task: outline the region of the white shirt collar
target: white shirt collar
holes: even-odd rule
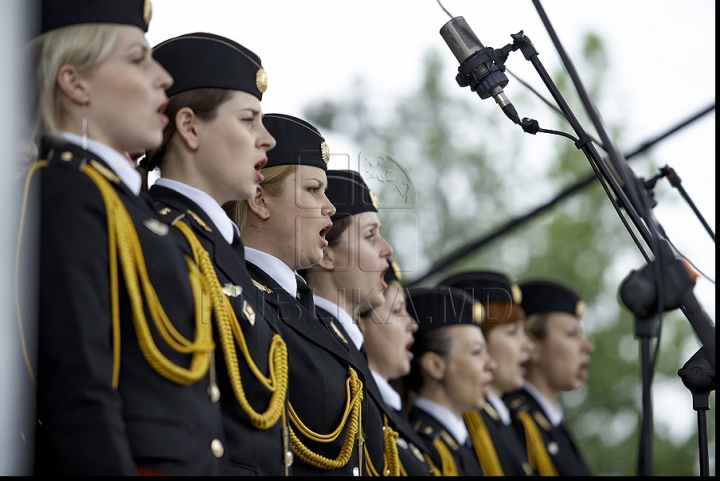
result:
[[[510,425],[511,421],[509,410],[501,398],[496,395],[492,393],[489,393],[486,399],[488,401],[498,414],[504,425]]]
[[[360,350],[364,342],[364,338],[361,331],[348,312],[338,305],[327,299],[314,295],[313,297],[316,306],[326,310],[338,319],[343,326],[346,332],[351,339],[358,350]]]
[[[230,245],[232,243],[237,227],[218,203],[208,193],[196,188],[175,180],[160,177],[155,181],[154,185],[162,186],[175,191],[183,195],[193,201],[208,215],[223,237]]]
[[[285,290],[292,296],[295,297],[297,293],[297,285],[296,274],[289,266],[279,259],[262,251],[244,245],[244,249],[246,261],[251,263],[260,268],[269,275]]]
[[[123,154],[108,146],[98,141],[94,140],[88,138],[87,150],[93,153],[103,160],[108,166],[120,179],[136,196],[140,194],[142,183],[142,177],[134,168]],[[79,146],[82,146],[82,136],[68,132],[61,132],[61,135],[67,140]]]
[[[402,400],[400,394],[390,385],[388,381],[379,374],[374,371],[370,371],[378,387],[384,402],[391,408],[397,411],[402,411]]]
[[[454,414],[453,412],[429,399],[417,396],[413,401],[413,404],[431,414],[437,419],[460,445],[465,445],[469,437],[467,427],[463,419]]]
[[[531,394],[544,410],[549,420],[553,426],[558,426],[563,420],[563,413],[562,408],[559,403],[553,403],[533,385],[530,382],[526,381],[523,386],[526,391]]]

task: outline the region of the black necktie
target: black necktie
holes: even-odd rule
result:
[[[298,298],[300,302],[311,314],[315,315],[315,309],[312,290],[302,278],[298,275],[296,275],[298,295]]]

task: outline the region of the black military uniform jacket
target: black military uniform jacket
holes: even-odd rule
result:
[[[207,393],[208,375],[191,385],[181,385],[166,378],[152,367],[141,350],[132,317],[129,297],[124,276],[119,266],[120,371],[117,390],[112,385],[114,360],[108,227],[108,214],[100,191],[92,179],[80,170],[86,165],[93,165],[108,181],[129,214],[138,237],[150,281],[171,323],[186,338],[192,340],[195,335],[195,307],[184,254],[189,254],[184,239],[160,220],[147,193],[134,194],[98,156],[66,141],[45,138],[40,148],[40,158],[50,162],[37,173],[40,180],[40,224],[39,319],[37,373],[37,430],[35,434],[35,475],[136,475],[139,469],[178,475],[216,475],[224,472],[227,458],[222,455],[225,442],[220,405],[211,402]],[[175,351],[155,332],[145,298],[143,303],[154,342],[163,355],[178,366],[189,367],[190,356]]]
[[[431,414],[415,405],[411,405],[408,416],[414,430],[431,444],[437,439],[444,444],[452,456],[459,476],[484,476],[483,472],[473,447],[466,444],[460,445],[456,439],[445,429],[444,425]],[[438,469],[443,467],[439,464],[437,464]]]
[[[505,476],[533,476],[536,474],[532,469],[529,464],[524,442],[519,439],[516,430],[512,424],[508,425],[504,424],[498,413],[493,407],[490,402],[486,402],[483,408],[480,412],[481,417],[487,428],[490,437],[492,441]]]
[[[539,403],[530,392],[523,388],[513,393],[505,395],[503,399],[510,410],[513,423],[520,439],[525,440],[525,431],[522,424],[517,418],[517,412],[524,411],[529,413],[535,422],[546,449],[557,471],[560,476],[591,476],[592,474],[581,453],[577,447],[570,433],[562,421],[558,426],[553,426],[548,419],[547,414]]]
[[[261,285],[268,308],[275,312],[273,317],[280,319],[277,328],[287,345],[289,358],[289,402],[302,423],[316,434],[327,434],[333,432],[341,423],[343,413],[349,400],[346,394],[346,386],[350,368],[354,369],[363,385],[363,399],[366,399],[365,382],[362,369],[317,317],[306,309],[268,274],[253,263],[247,262],[248,270],[253,280]],[[364,461],[361,467],[356,436],[352,436],[353,440],[352,454],[345,466],[328,470],[303,462],[296,454],[293,464],[293,475],[302,476],[356,475],[364,472]],[[328,444],[306,438],[291,422],[290,427],[302,443],[313,452],[335,461],[341,452],[349,422],[348,418],[339,437]]]
[[[435,452],[412,429],[407,419],[386,404],[370,370],[365,354],[359,350],[351,339],[340,320],[323,308],[316,307],[319,317],[330,329],[347,349],[358,365],[362,365],[368,396],[368,406],[365,425],[366,443],[373,466],[380,473],[383,465],[383,414],[387,417],[389,426],[398,432],[397,446],[399,458],[407,474],[413,476],[431,475],[430,467],[422,453]]]
[[[268,354],[274,332],[272,321],[265,317],[272,314],[271,309],[265,309],[264,299],[247,272],[244,258],[239,258],[232,246],[227,242],[209,216],[194,202],[184,195],[170,188],[155,184],[148,191],[158,202],[155,207],[166,218],[184,214],[183,220],[192,227],[198,239],[209,254],[215,268],[218,279],[233,308],[243,333],[252,360],[265,376],[269,375]],[[282,425],[280,421],[268,429],[260,430],[251,424],[247,415],[240,406],[230,383],[225,357],[217,331],[215,331],[216,365],[221,396],[220,400],[225,416],[227,441],[226,454],[233,466],[229,475],[284,475],[285,454],[283,450]],[[249,403],[256,412],[263,413],[268,409],[271,393],[263,387],[250,369],[236,341],[236,349],[242,385]],[[236,235],[237,251],[243,250],[241,239]]]

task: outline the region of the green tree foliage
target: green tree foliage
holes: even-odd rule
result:
[[[395,248],[395,256],[410,281],[462,246],[488,234],[553,197],[558,192],[593,173],[587,159],[571,140],[558,136],[549,140],[526,134],[502,115],[490,99],[481,101],[474,93],[443,82],[457,73],[445,64],[448,54],[431,51],[426,54],[424,76],[418,90],[381,108],[369,106],[367,86],[359,79],[350,98],[329,100],[306,108],[305,116],[322,129],[345,133],[361,146],[358,168],[380,199],[383,233]],[[473,268],[500,269],[519,281],[534,277],[552,278],[570,285],[583,295],[589,308],[582,322],[596,347],[584,387],[564,394],[561,398],[567,420],[594,472],[599,475],[635,475],[637,466],[641,409],[640,344],[635,337],[635,318],[618,300],[618,286],[629,273],[627,265],[642,268],[644,260],[598,182],[423,281],[427,285],[450,273]],[[663,315],[658,364],[653,384],[654,402],[653,468],[656,475],[699,475],[697,423],[690,396],[676,373],[699,347],[694,332],[683,314],[674,312]],[[609,68],[601,40],[589,33],[576,64],[589,95],[603,114],[603,74]],[[512,95],[521,116],[544,115],[539,126],[576,135],[568,124],[527,93]],[[559,70],[552,77],[583,127],[597,140],[569,79]],[[637,146],[622,146],[622,113],[614,112],[608,132],[620,152]],[[714,474],[714,391],[707,418],[711,457]],[[680,433],[666,420],[674,415],[690,425]],[[633,167],[653,166],[650,154],[633,163]]]

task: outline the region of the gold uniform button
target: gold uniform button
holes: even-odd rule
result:
[[[219,458],[223,456],[224,452],[224,447],[222,443],[219,439],[214,439],[211,443],[211,450],[213,454],[216,458]]]

